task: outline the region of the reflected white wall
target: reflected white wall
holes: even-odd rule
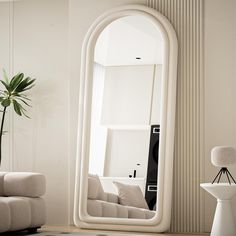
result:
[[[148,158],[150,135],[150,124],[160,124],[160,113],[162,76],[161,65],[129,66],[119,66],[105,67],[95,63],[94,69],[92,107],[91,134],[90,154],[89,173],[96,174],[100,176],[123,177],[127,177],[133,174],[134,170],[137,170],[137,177],[146,177]]]
[[[89,164],[89,173],[92,174],[96,174],[100,176],[103,176],[106,151],[107,132],[107,128],[105,126],[101,126],[101,117],[102,103],[104,90],[105,70],[104,66],[94,63],[93,78],[92,104],[91,121],[91,134]]]

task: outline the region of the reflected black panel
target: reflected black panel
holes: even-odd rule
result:
[[[160,129],[160,125],[152,125],[151,128],[150,140],[149,151],[148,164],[146,182],[146,189],[145,198],[147,202],[150,209],[154,210],[156,206],[156,202],[157,182],[158,165],[159,151],[159,141]]]

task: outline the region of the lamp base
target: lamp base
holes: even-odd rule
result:
[[[236,185],[236,182],[233,177],[229,171],[226,167],[222,167],[214,179],[212,183],[213,184],[216,180],[218,177],[217,183],[219,183],[222,176],[222,174],[226,174],[229,184],[231,184],[230,178]]]

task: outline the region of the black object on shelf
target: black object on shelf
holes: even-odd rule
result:
[[[135,169],[133,173],[133,178],[136,178],[137,174],[137,170]],[[139,162],[138,164],[137,162],[137,166],[140,166]]]
[[[157,188],[158,188],[157,183],[158,167],[159,151],[159,143],[160,129],[160,125],[152,125],[151,128],[150,140],[149,151],[148,164],[146,181],[146,185],[145,198],[149,207],[150,210],[155,210],[156,206],[156,202]]]

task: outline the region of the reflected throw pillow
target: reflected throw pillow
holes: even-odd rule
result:
[[[146,209],[149,209],[146,201],[139,186],[137,185],[131,185],[125,184],[118,182],[113,182],[113,183],[117,188],[118,192],[119,202],[121,205],[129,206]]]
[[[88,198],[90,199],[94,199],[106,201],[107,199],[106,195],[104,191],[98,175],[89,174],[88,179]]]

